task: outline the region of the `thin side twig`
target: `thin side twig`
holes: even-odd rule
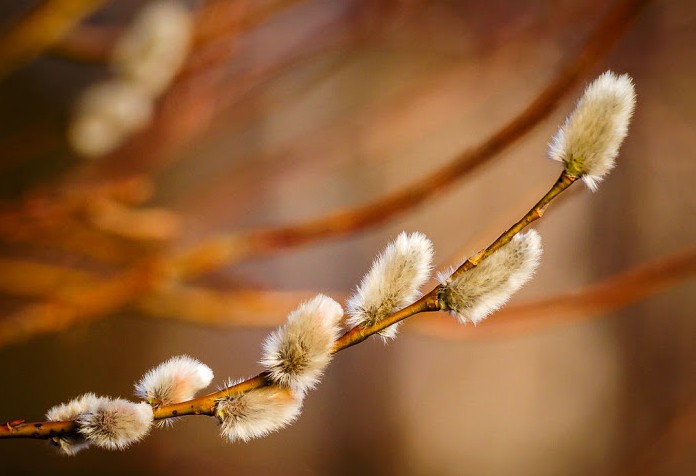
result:
[[[12,343],[20,342],[36,335],[60,331],[78,322],[87,322],[106,315],[114,309],[123,307],[130,301],[131,297],[139,292],[153,281],[154,266],[143,264],[139,268],[120,273],[114,278],[97,283],[92,283],[88,288],[78,287],[67,290],[69,296],[64,294],[55,299],[40,303],[31,305],[3,318],[0,322],[0,347]]]
[[[0,276],[0,292],[16,296],[46,297],[55,294],[57,289],[64,287],[83,287],[93,282],[94,275],[78,269],[17,259],[0,258],[0,268],[2,272]]]
[[[11,26],[0,39],[0,79],[19,67],[31,61],[56,43],[79,22],[93,12],[103,4],[105,0],[45,0]]]
[[[146,296],[138,301],[135,307],[146,316],[159,319],[174,320],[200,325],[215,326],[246,326],[253,327],[278,325],[283,315],[284,316],[296,307],[298,303],[309,299],[318,293],[313,291],[262,291],[250,290],[218,291],[191,286],[172,285]]]

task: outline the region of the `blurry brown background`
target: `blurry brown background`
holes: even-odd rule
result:
[[[610,6],[604,1],[536,1],[316,0],[213,2],[218,23],[197,62],[161,99],[153,125],[113,153],[93,161],[74,156],[64,139],[72,105],[85,86],[109,75],[106,67],[55,48],[0,80],[0,189],[4,221],[0,235],[1,259],[45,263],[111,275],[163,251],[182,249],[223,232],[290,223],[372,200],[413,182],[484,139],[522,109],[551,80],[563,60],[572,55]],[[655,296],[591,320],[542,326],[530,331],[478,337],[475,328],[460,338],[441,339],[409,325],[388,347],[373,339],[336,356],[319,388],[308,395],[300,420],[285,430],[246,444],[223,443],[213,419],[189,417],[122,453],[91,449],[71,459],[58,455],[44,442],[11,439],[0,442],[0,474],[53,474],[516,475],[696,474],[696,286],[688,279]],[[595,194],[582,189],[553,206],[539,224],[546,252],[536,279],[514,299],[514,303],[572,290],[694,244],[696,114],[696,3],[686,0],[651,2],[598,66],[589,71],[550,117],[504,153],[425,203],[377,227],[242,263],[202,277],[196,283],[221,291],[239,289],[316,290],[342,297],[357,283],[378,250],[401,230],[422,231],[434,241],[441,265],[479,250],[519,217],[555,179],[560,167],[545,159],[546,145],[588,80],[607,68],[634,76],[638,95],[637,113],[617,168]],[[0,420],[40,420],[48,407],[88,391],[128,398],[134,381],[147,369],[173,355],[187,353],[205,362],[216,372],[216,380],[257,374],[260,344],[270,326],[204,325],[155,318],[129,304],[63,330],[4,343],[0,350]],[[125,238],[95,225],[94,210],[52,219],[50,203],[58,203],[73,192],[89,199],[89,187],[135,176],[153,186],[153,196],[137,207],[166,208],[181,226],[162,238]],[[105,2],[85,23],[103,31],[125,25],[144,1]],[[47,298],[12,294],[13,283],[4,284],[0,308],[7,317]],[[37,1],[0,2],[0,20],[6,32]],[[33,282],[38,276],[21,273],[2,280]],[[413,317],[413,321],[451,319],[439,315]],[[39,218],[50,223],[37,230],[30,225]],[[281,322],[286,309],[264,319]]]

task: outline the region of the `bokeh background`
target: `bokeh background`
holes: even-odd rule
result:
[[[127,398],[142,372],[173,355],[189,354],[208,364],[216,372],[216,381],[257,374],[261,340],[295,303],[294,293],[322,292],[344,298],[368,268],[376,253],[401,230],[425,232],[434,242],[439,265],[449,265],[485,246],[529,208],[556,178],[560,167],[545,158],[547,143],[588,81],[608,68],[634,77],[639,100],[636,115],[616,169],[595,193],[577,189],[551,208],[537,226],[545,242],[545,257],[534,281],[514,298],[512,306],[578,290],[644,263],[676,262],[653,278],[669,285],[618,305],[631,291],[595,300],[575,313],[560,306],[542,308],[524,318],[458,329],[447,315],[416,316],[388,346],[374,338],[336,356],[319,388],[308,395],[300,420],[282,432],[245,444],[224,443],[212,418],[188,417],[122,453],[91,449],[73,458],[62,457],[44,442],[11,439],[0,442],[1,474],[67,474],[444,475],[696,475],[696,288],[693,283],[696,195],[692,182],[696,174],[696,4],[688,0],[650,1],[546,118],[514,145],[416,206],[367,228],[212,270],[185,285],[212,292],[197,300],[168,281],[160,286],[172,299],[147,302],[148,289],[113,305],[111,288],[96,297],[89,293],[103,282],[226,233],[291,224],[370,202],[415,183],[483,141],[521,111],[576,53],[615,2],[566,0],[555,2],[404,0],[213,1],[189,3],[196,27],[196,41],[182,72],[157,103],[153,121],[111,153],[89,160],[72,152],[65,135],[78,97],[89,85],[113,75],[106,63],[112,41],[146,1],[105,1],[37,57],[4,70],[0,83],[0,295],[0,420],[41,420],[47,408],[87,391]],[[0,42],[45,1],[0,2]],[[248,290],[248,303],[224,297]]]

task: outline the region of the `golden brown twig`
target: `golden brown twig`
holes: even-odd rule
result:
[[[175,319],[197,324],[219,326],[232,324],[242,326],[272,326],[278,324],[280,317],[296,307],[297,303],[315,296],[317,292],[287,291],[248,291],[240,290],[229,292],[223,292],[189,286],[171,285],[150,294],[139,300],[136,305],[137,309],[149,316],[164,319]]]
[[[76,269],[15,259],[0,258],[0,292],[18,296],[35,296],[44,297],[55,294],[62,286],[76,286],[85,287],[95,277],[90,274]]]
[[[109,199],[94,200],[88,209],[88,218],[90,223],[98,229],[104,232],[129,239],[147,241],[152,240],[157,241],[172,240],[178,236],[181,228],[181,221],[177,214],[163,208],[150,208],[132,209]]]
[[[106,315],[114,309],[123,307],[128,303],[132,296],[148,286],[153,280],[153,267],[145,265],[141,266],[132,271],[124,272],[113,278],[97,283],[92,283],[87,287],[66,288],[57,299],[49,300],[43,303],[33,305],[3,318],[0,322],[0,347],[9,343],[20,342],[30,337],[50,332],[56,332],[73,325],[76,321],[87,322]]]
[[[354,327],[341,336],[334,344],[332,353],[336,353],[360,343],[369,337],[390,326],[407,318],[423,312],[429,312],[441,310],[440,292],[442,288],[439,284],[416,302],[369,326],[358,326]],[[184,415],[214,415],[216,401],[232,392],[244,392],[270,384],[265,374],[261,373],[255,377],[217,392],[185,402],[158,408],[155,412],[155,419],[161,419]],[[542,215],[543,211],[553,199],[566,188],[574,183],[575,179],[567,175],[565,170],[556,182],[538,203],[533,207],[514,225],[501,235],[487,248],[476,255],[475,259],[466,262],[453,273],[464,272],[474,267],[483,260],[527,226]]]
[[[148,240],[172,239],[178,228],[178,218],[169,211],[153,208],[132,209],[124,205],[138,205],[151,198],[154,190],[151,180],[141,176],[135,176],[124,180],[117,180],[97,185],[48,192],[44,190],[37,191],[17,204],[0,208],[0,242],[24,245],[29,244],[51,249],[59,249],[78,256],[86,256],[102,263],[122,263],[135,260],[143,250],[138,248]]]
[[[106,234],[86,225],[81,219],[71,217],[67,217],[58,222],[48,218],[45,222],[39,219],[34,222],[14,222],[17,226],[12,226],[14,221],[9,220],[5,221],[0,220],[0,241],[8,243],[22,245],[26,244],[37,245],[41,248],[52,250],[60,250],[68,255],[93,260],[101,264],[121,264],[135,261],[138,256],[142,255],[141,243],[137,243],[115,236]]]
[[[485,249],[466,261],[453,272],[451,276],[456,276],[472,269],[500,248],[509,242],[517,234],[533,222],[541,217],[544,211],[553,199],[575,182],[576,178],[568,175],[564,170],[557,181],[545,195],[514,225],[501,235]],[[380,331],[387,327],[415,314],[422,312],[438,311],[445,308],[440,296],[441,286],[437,286],[415,303],[368,327],[355,327],[342,336],[336,343],[333,350],[336,352],[361,342],[371,335]]]
[[[0,78],[35,58],[58,41],[72,28],[85,17],[90,14],[103,4],[105,0],[45,0],[39,5],[35,7],[26,15],[11,26],[0,39]]]

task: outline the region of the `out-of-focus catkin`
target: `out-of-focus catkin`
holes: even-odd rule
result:
[[[107,153],[115,149],[129,136],[145,127],[151,120],[153,113],[153,102],[149,94],[136,83],[122,78],[116,78],[91,85],[82,95],[78,101],[68,131],[68,139],[73,149],[81,155],[87,157],[96,157]]]
[[[192,24],[189,11],[181,2],[165,0],[152,2],[144,6],[116,44],[112,59],[113,68],[122,77],[127,78],[139,84],[154,97],[159,96],[167,88],[185,60],[191,42],[192,32]]]
[[[152,120],[155,101],[169,86],[184,62],[189,50],[192,34],[192,24],[189,11],[184,3],[170,0],[162,0],[146,4],[116,43],[111,60],[111,66],[115,73],[114,78],[91,85],[77,101],[68,130],[68,140],[74,150],[83,157],[97,158],[111,152],[123,144],[129,137],[145,128]]]

